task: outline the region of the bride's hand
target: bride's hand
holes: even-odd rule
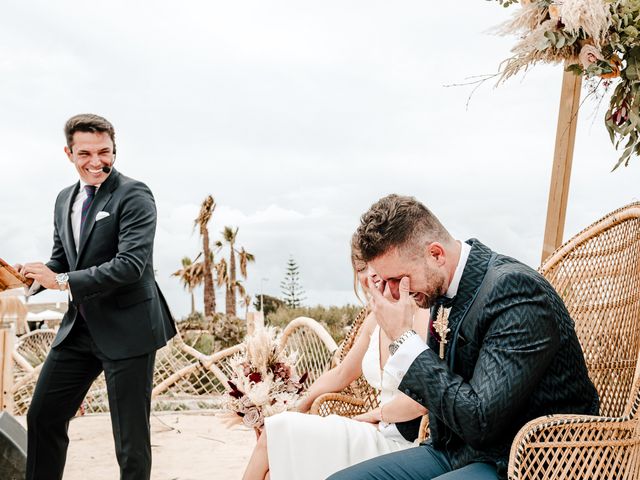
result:
[[[293,411],[300,413],[308,413],[310,409],[310,405],[308,405],[308,402],[306,396],[302,396],[304,397],[299,398],[295,404],[294,407]]]
[[[353,417],[354,420],[370,423],[376,425],[381,421],[380,414],[380,407],[362,414]]]

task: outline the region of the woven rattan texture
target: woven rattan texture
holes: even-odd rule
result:
[[[305,387],[311,385],[319,376],[330,368],[332,358],[334,351],[324,343],[314,330],[305,325],[296,327],[289,332],[283,340],[284,347],[287,352],[297,351],[296,371],[301,375],[307,372],[307,378],[305,382]]]
[[[179,334],[156,353],[152,400],[154,410],[182,410],[214,407],[219,405],[220,395],[225,391],[230,370],[229,360],[242,349],[238,345],[210,355],[205,355],[183,341]],[[298,351],[298,373],[308,372],[307,386],[328,368],[337,346],[326,331],[312,319],[296,319],[284,330],[282,338],[283,348]],[[39,330],[18,338],[14,354],[14,414],[24,415],[28,409],[41,366],[55,337],[55,332],[50,330]],[[102,373],[93,383],[81,407],[81,413],[107,412],[109,408],[105,380]],[[196,344],[199,335],[191,335],[191,343]]]
[[[636,203],[613,212],[581,232],[552,254],[541,267],[541,272],[549,279],[563,299],[576,324],[576,330],[583,349],[590,376],[600,395],[600,417],[561,415],[535,419],[522,428],[513,442],[509,467],[509,478],[520,480],[577,479],[602,480],[640,480],[640,427],[638,411],[640,404],[640,204]]]
[[[590,376],[600,395],[600,413],[604,416],[622,416],[630,407],[630,397],[640,349],[640,218],[631,216],[620,222],[611,221],[622,212],[615,212],[610,216],[591,226],[583,240],[566,249],[556,258],[552,255],[542,268],[542,272],[562,297],[576,325],[576,331],[583,349]]]

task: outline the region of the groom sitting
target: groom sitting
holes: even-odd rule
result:
[[[496,253],[476,239],[461,242],[454,239],[432,213],[413,197],[390,195],[378,201],[362,216],[356,241],[365,261],[382,280],[375,288],[371,285],[371,306],[381,327],[394,342],[389,347],[392,354],[383,372],[401,380],[399,390],[429,409],[430,439],[418,447],[387,455],[356,465],[334,475],[329,479],[505,479],[511,443],[517,432],[527,421],[540,416],[561,413],[598,414],[598,395],[589,378],[573,323],[561,299],[544,277],[515,259]],[[415,305],[422,308],[431,307],[431,331],[427,345],[410,329]],[[448,330],[432,328],[440,309],[449,307]]]

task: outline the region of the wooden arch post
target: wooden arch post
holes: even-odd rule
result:
[[[542,262],[563,243],[563,237],[575,140],[578,112],[580,100],[582,77],[564,70],[555,143],[554,159],[549,193],[547,213],[542,254]]]
[[[12,366],[13,358],[12,356],[14,344],[14,334],[12,324],[3,322],[0,317],[0,411],[6,411],[12,414],[14,405],[13,400],[13,371]]]

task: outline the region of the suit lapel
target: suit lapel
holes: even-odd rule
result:
[[[64,204],[64,217],[65,221],[64,228],[65,249],[69,265],[71,270],[75,270],[75,267],[77,259],[76,245],[75,244],[71,219],[71,215],[74,198],[75,198],[79,190],[79,181],[70,191],[69,195]]]
[[[80,244],[79,246],[76,266],[80,264],[80,260],[85,250],[88,239],[95,224],[95,218],[97,213],[104,209],[104,208],[111,199],[113,190],[117,187],[118,181],[117,183],[118,172],[114,169],[111,174],[98,190],[94,199],[87,213],[83,230],[80,236]]]
[[[492,251],[477,239],[472,239],[467,242],[471,244],[471,250],[463,272],[454,303],[451,309],[448,320],[448,324],[451,334],[448,344],[447,353],[448,357],[457,340],[459,327],[476,295],[478,290],[487,271],[488,265],[492,255]]]

